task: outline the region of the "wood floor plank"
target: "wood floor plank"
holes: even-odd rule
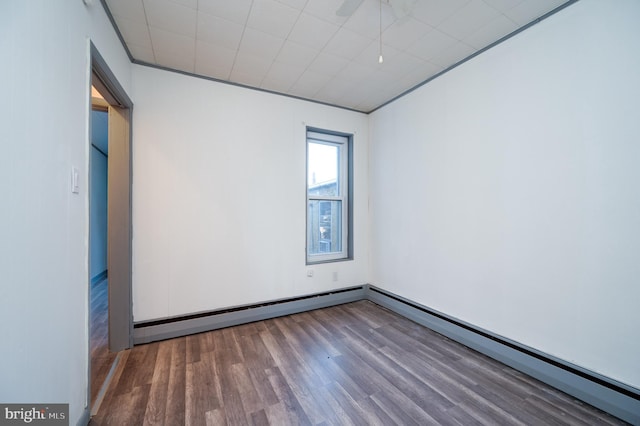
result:
[[[225,365],[230,365],[244,361],[242,353],[242,350],[239,345],[234,332],[234,328],[227,328],[220,330],[215,334],[222,338],[220,347],[218,348],[223,349],[215,352],[224,355],[224,361]]]
[[[300,424],[312,424],[293,391],[294,386],[292,386],[282,374],[279,367],[276,367],[270,370],[269,378],[272,384],[274,390],[278,396],[280,403],[270,407],[279,406],[284,409],[284,413],[277,411],[281,414],[284,414],[286,419],[288,419],[287,423]]]
[[[370,396],[358,401],[358,404],[365,410],[370,413],[375,415],[378,420],[379,418],[379,424],[384,425],[389,425],[394,424],[393,420],[386,411],[382,410],[380,406],[375,403]]]
[[[328,334],[324,334],[330,342],[342,340],[345,336],[341,332],[342,328],[346,323],[336,310],[330,307],[330,308],[315,310],[308,313],[313,319],[315,324],[318,324],[322,330],[326,330]]]
[[[497,392],[493,392],[489,383],[485,383],[482,385],[476,385],[472,390],[478,397],[490,402],[498,408],[511,416],[518,421],[528,425],[535,424],[549,424],[548,419],[542,418],[545,416],[539,416],[537,410],[526,410],[526,401],[514,395],[506,389],[501,392],[496,388],[492,388]],[[515,406],[524,408],[516,411],[510,409]]]
[[[223,409],[215,409],[205,413],[205,426],[224,426],[228,424],[226,420],[225,413]]]
[[[465,393],[469,396],[460,406],[466,407],[467,412],[471,414],[475,418],[480,420],[485,424],[513,425],[522,426],[526,424],[522,422],[514,417],[511,411],[506,411],[497,406],[494,401],[487,400],[478,395],[473,391],[469,389],[465,389]]]
[[[350,336],[350,329],[345,329],[345,333],[348,338],[344,340],[344,344],[340,349],[343,355],[333,358],[344,373],[349,372],[347,378],[355,383],[364,395],[358,395],[352,392],[355,398],[359,400],[371,395],[383,389],[390,391],[399,391],[395,386],[395,378],[400,379],[397,365],[388,359],[380,356],[379,348],[372,346],[366,340],[360,339],[357,335]],[[344,386],[348,391],[349,387]],[[344,379],[340,382],[344,384]]]
[[[393,419],[393,423],[399,425],[436,425],[435,420],[427,418],[415,420],[408,412],[405,408],[404,404],[398,404],[398,401],[393,399],[391,394],[380,392],[371,396],[371,399],[385,412]]]
[[[163,341],[158,347],[157,358],[156,357],[157,368],[154,369],[151,384],[149,398],[144,417],[144,425],[160,425],[164,424],[165,412],[167,405],[167,397],[169,381],[169,377],[171,364],[171,345]]]
[[[117,384],[115,391],[117,395],[127,394],[128,393],[137,386],[147,383],[150,378],[146,377],[150,374],[149,367],[144,365],[144,361],[147,356],[148,352],[153,350],[158,345],[152,344],[137,347],[136,350],[131,350],[127,361],[124,365],[124,370]]]
[[[345,411],[335,397],[325,385],[316,389],[314,395],[318,405],[324,408],[324,419],[320,422],[316,422],[316,424],[340,425],[352,425],[354,423],[350,417]]]
[[[370,411],[366,410],[353,398],[351,394],[346,391],[339,383],[333,383],[327,387],[329,391],[353,424],[365,426],[372,425],[383,425],[381,419],[376,415],[375,411]]]
[[[230,372],[235,381],[235,385],[241,398],[243,408],[245,413],[249,415],[263,409],[265,405],[262,400],[254,384],[249,371],[244,363],[238,363],[231,366]],[[249,416],[247,416],[247,420],[249,420]]]
[[[266,413],[264,409],[262,409],[256,412],[252,413],[251,414],[251,420],[250,424],[253,426],[268,426],[269,424],[269,420]]]
[[[296,363],[300,366],[300,369],[306,371],[303,376],[308,377],[308,385],[313,387],[332,382],[332,376],[326,372],[322,365],[329,356],[328,352],[314,341],[300,328],[299,324],[294,321],[288,321],[287,318],[278,318],[275,322],[281,334],[279,339],[282,346],[288,347],[287,352],[296,359]]]
[[[268,406],[278,402],[278,398],[269,380],[267,373],[266,374],[267,369],[252,367],[254,366],[249,366],[248,370],[252,383],[264,406]]]
[[[343,362],[340,358],[345,357],[343,371],[350,371],[353,380],[360,376],[365,375],[375,380],[375,386],[378,390],[374,395],[384,394],[388,400],[403,407],[406,413],[417,419],[423,420],[430,418],[422,407],[425,401],[430,401],[434,395],[427,386],[422,386],[415,381],[413,377],[403,370],[393,361],[383,356],[373,348],[365,346],[366,350],[344,348],[345,355],[338,357],[337,362]],[[363,362],[361,367],[346,363],[347,359],[354,358],[358,351]],[[351,356],[346,354],[353,349]],[[359,395],[354,397],[360,399]],[[353,341],[358,341],[354,337]],[[372,355],[377,353],[378,356]]]
[[[265,413],[268,420],[268,424],[273,425],[280,425],[285,426],[306,424],[301,422],[296,416],[291,414],[287,408],[285,402],[280,402],[270,406],[265,409]],[[312,423],[305,423],[308,424]]]
[[[398,363],[398,365],[422,382],[424,386],[431,388],[434,392],[442,398],[439,402],[433,401],[446,410],[451,406],[461,402],[466,398],[463,391],[464,387],[469,385],[463,382],[451,380],[449,376],[441,373],[438,369],[432,368],[432,364],[423,364],[418,356],[410,353],[404,354],[400,354],[388,348],[382,348],[381,353]]]
[[[226,423],[232,425],[238,425],[247,424],[246,416],[239,390],[234,387],[235,382],[230,371],[220,374],[220,387],[222,390],[222,406],[224,409]]]
[[[261,333],[262,340],[273,356],[279,371],[282,375],[289,379],[290,385],[296,396],[301,399],[303,404],[308,399],[312,389],[321,386],[326,382],[316,373],[324,373],[321,371],[316,371],[308,364],[312,361],[311,357],[307,357],[297,352],[287,338],[281,331],[283,324],[278,325],[278,319],[272,320],[274,325],[268,333]]]
[[[459,425],[464,426],[484,426],[484,423],[474,417],[465,411],[465,409],[461,405],[457,405],[447,410],[447,415],[454,421]]]
[[[169,374],[167,386],[167,396],[164,421],[165,426],[171,424],[180,425],[185,424],[185,408],[186,386],[186,339],[174,339],[163,343],[165,343],[170,347],[171,351],[169,362]]]
[[[186,364],[186,374],[185,417],[188,423],[195,425],[200,425],[205,423],[207,412],[221,408],[223,405],[223,399],[220,390],[222,386],[213,363],[208,359],[200,358],[200,361]]]
[[[278,380],[278,385],[286,384],[288,390],[287,397],[292,399],[295,403],[292,407],[299,406],[304,414],[304,418],[307,418],[313,425],[322,421],[326,418],[326,413],[322,406],[317,404],[316,389],[324,385],[312,375],[310,375],[310,370],[303,368],[293,369],[286,365],[276,368],[278,374],[282,376],[283,382]],[[278,393],[272,377],[270,379],[274,385],[274,390]]]
[[[351,341],[356,342],[361,346],[359,352],[364,365],[370,367],[367,373],[369,377],[374,377],[379,374],[386,380],[376,382],[375,388],[383,387],[391,391],[395,390],[404,394],[411,400],[419,405],[426,404],[433,404],[445,409],[454,404],[446,396],[438,392],[425,381],[420,380],[420,378],[404,368],[397,361],[401,359],[395,356],[390,357],[385,354],[385,349],[389,348],[383,345],[379,348],[375,348],[369,345],[367,341],[360,338],[354,335]],[[344,368],[350,370],[357,368],[354,364],[353,366]],[[352,359],[355,357],[349,357],[346,359]]]
[[[115,402],[115,409],[111,410],[103,421],[98,422],[98,424],[110,426],[113,425],[143,425],[150,386],[149,384],[141,386],[136,386],[129,392],[117,395],[113,402]]]
[[[265,369],[270,368],[275,366],[275,362],[271,354],[260,337],[262,332],[252,335],[251,338],[253,345],[254,352],[251,354],[256,357],[247,362],[252,366],[256,368],[261,368]]]
[[[428,425],[623,425],[621,421],[540,382],[370,302],[362,301],[136,347],[124,353],[92,425],[134,425],[143,424],[186,425]]]
[[[191,335],[185,337],[186,341],[186,363],[191,364],[200,361],[201,349],[200,342],[203,340],[201,336],[197,335]]]
[[[321,323],[311,320],[307,320],[306,325],[307,333],[309,334],[310,338],[319,343],[324,348],[326,352],[328,357],[339,356],[341,353],[333,343],[334,339],[330,334],[330,333]]]
[[[197,425],[206,422],[205,417],[205,412],[200,401],[202,389],[196,389],[196,373],[193,371],[196,369],[195,362],[187,362],[185,368],[185,425]],[[189,353],[190,341],[187,338],[187,360],[190,360]]]

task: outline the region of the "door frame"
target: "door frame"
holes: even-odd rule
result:
[[[109,104],[109,149],[108,172],[108,243],[109,349],[114,352],[133,347],[132,282],[132,157],[131,142],[132,128],[131,123],[133,103],[93,43],[90,42],[90,66],[91,78],[90,85],[94,85]]]

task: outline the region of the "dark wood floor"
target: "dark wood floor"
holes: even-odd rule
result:
[[[93,407],[100,390],[107,376],[116,357],[116,353],[110,352],[108,348],[108,280],[105,279],[92,285],[91,290],[90,317],[90,334],[91,390],[91,407]]]
[[[177,425],[286,425],[290,424],[319,425],[423,425],[432,424],[455,425],[569,425],[624,424],[611,416],[374,304],[366,301],[353,303],[135,347],[123,354],[98,412],[90,423],[94,425],[133,425],[154,424]]]

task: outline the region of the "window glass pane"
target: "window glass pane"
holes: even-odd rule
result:
[[[342,251],[342,240],[341,235],[342,221],[342,201],[309,200],[308,205],[308,235],[307,242],[309,255],[332,253]]]
[[[338,185],[339,153],[339,147],[335,145],[330,145],[310,142],[308,145],[308,195],[335,196],[339,195]]]

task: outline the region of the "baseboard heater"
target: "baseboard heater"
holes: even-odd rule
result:
[[[451,339],[488,356],[634,425],[640,425],[640,390],[601,375],[477,327],[371,285],[363,285],[304,296],[284,299],[158,320],[134,323],[134,344],[141,344],[258,321],[361,300],[369,300]]]
[[[524,373],[634,425],[640,425],[640,390],[601,375],[508,339],[494,334],[381,289],[368,285],[367,292],[367,300],[374,302],[466,346],[486,355]]]
[[[365,299],[366,286],[358,286],[303,296],[241,306],[158,320],[134,323],[134,344],[140,344],[198,333],[288,315]]]

